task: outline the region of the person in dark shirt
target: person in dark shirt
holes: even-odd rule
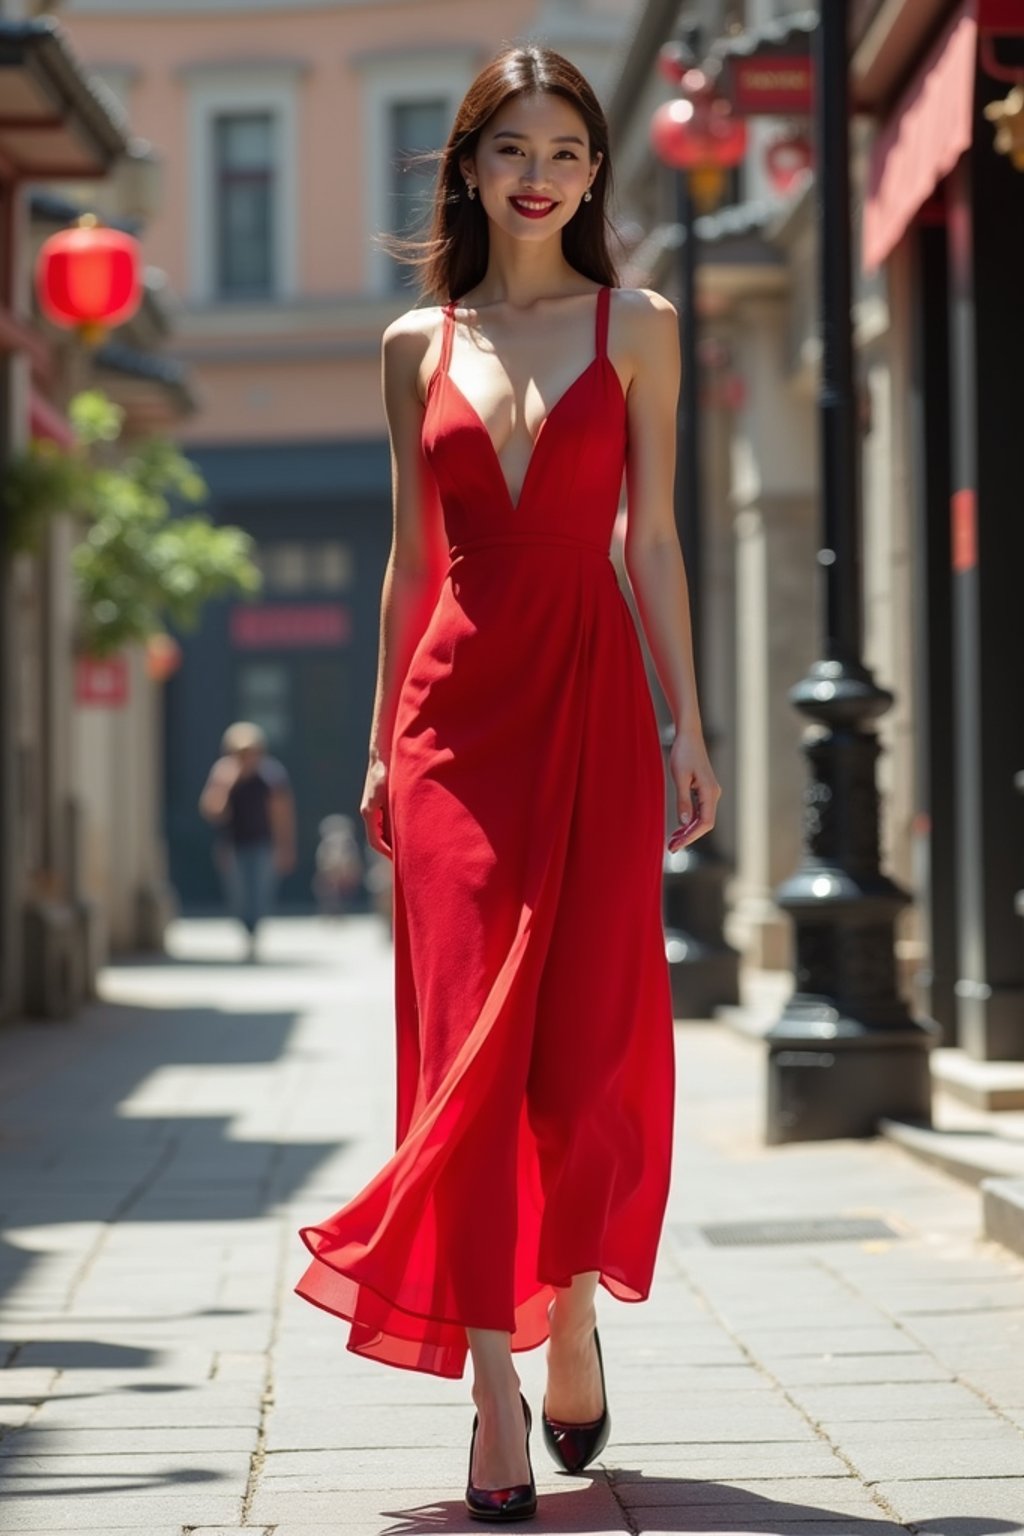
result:
[[[278,877],[289,873],[295,866],[295,821],[294,802],[288,775],[281,763],[267,754],[265,735],[259,727],[249,722],[238,722],[229,727],[222,740],[222,755],[212,767],[199,801],[200,813],[218,828],[217,859],[229,908],[243,925],[249,937],[249,957],[255,959],[258,927],[271,908]]]

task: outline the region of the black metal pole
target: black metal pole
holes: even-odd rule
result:
[[[687,570],[695,575],[701,571],[701,472],[698,421],[698,329],[696,309],[696,237],[694,227],[694,205],[687,174],[679,172],[673,176],[676,192],[676,218],[681,237],[679,264],[680,292],[679,318],[681,370],[677,442],[679,465],[675,513],[677,528]],[[701,629],[701,582],[695,579],[690,582],[689,598],[696,672],[700,675]]]
[[[775,899],[795,920],[795,992],[769,1033],[767,1141],[776,1142],[874,1134],[882,1117],[930,1120],[929,1048],[939,1033],[934,1025],[912,1019],[897,989],[894,921],[910,897],[881,872],[879,861],[879,805],[874,773],[880,744],[866,724],[891,707],[893,695],[878,686],[860,660],[862,587],[859,559],[859,485],[852,342],[847,29],[848,0],[822,0],[814,46],[816,167],[822,351],[819,392],[822,506],[819,563],[824,575],[822,657],[790,692],[790,699],[815,726],[802,745],[811,778],[804,795],[803,858],[798,872],[776,889]]]
[[[739,956],[725,942],[723,934],[725,884],[730,872],[713,847],[712,832],[678,853],[665,853],[663,879],[663,910],[674,1014],[678,1018],[709,1018],[718,1005],[736,1005],[739,1000]],[[681,377],[677,415],[677,465],[674,514],[687,574],[695,669],[699,685],[703,677],[702,614],[703,585],[702,530],[705,511],[702,495],[699,418],[698,328],[696,298],[697,240],[694,225],[694,204],[687,174],[674,172],[677,226],[679,231],[679,314]],[[668,779],[668,823],[676,825],[676,799],[672,782]],[[670,723],[661,736],[666,753],[674,739],[674,728]],[[705,740],[710,752],[714,739],[706,730]]]
[[[836,4],[823,4],[816,34],[816,79],[829,87],[816,90],[815,109],[821,171],[816,189],[817,232],[819,253],[822,347],[819,396],[823,546],[818,556],[824,567],[825,591],[826,655],[850,661],[861,655],[860,572],[857,533],[859,498],[859,457],[857,452],[852,331],[850,317],[852,297],[847,50],[845,22],[846,0]]]

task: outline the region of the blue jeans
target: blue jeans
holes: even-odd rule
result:
[[[231,912],[244,926],[250,935],[254,934],[259,923],[269,912],[274,898],[276,883],[272,844],[268,842],[227,844],[221,851],[221,867],[226,899]]]

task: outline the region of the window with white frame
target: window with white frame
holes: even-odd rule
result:
[[[416,158],[444,146],[449,125],[449,104],[447,98],[441,97],[409,101],[393,100],[389,108],[389,133],[391,176],[388,225],[390,232],[404,236],[422,232],[429,221],[431,203],[436,183],[438,161]],[[391,272],[392,287],[403,287],[405,276],[401,263],[393,262]]]
[[[368,264],[367,279],[370,289],[384,295],[408,284],[410,271],[379,247],[373,236],[379,233],[411,234],[422,230],[428,220],[439,165],[436,158],[416,164],[415,155],[440,149],[445,144],[457,107],[479,63],[473,51],[459,45],[409,50],[376,50],[352,57],[352,64],[362,77],[363,137],[366,158],[367,222],[370,237],[365,245]]]
[[[272,297],[276,290],[274,252],[276,179],[278,158],[275,141],[277,125],[271,112],[238,111],[218,113],[212,120],[214,197],[214,291],[218,298]]]
[[[189,285],[191,296],[201,302],[276,301],[294,296],[297,270],[297,84],[303,66],[284,62],[279,66],[250,67],[245,71],[199,65],[186,69],[189,87]]]

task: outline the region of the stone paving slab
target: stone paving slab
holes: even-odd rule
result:
[[[278,1528],[333,1527],[347,1532],[350,1524],[373,1526],[376,1519],[378,1536],[388,1531],[478,1533],[484,1526],[467,1516],[460,1491],[448,1497],[438,1497],[436,1480],[423,1485],[404,1484],[389,1491],[375,1490],[269,1493],[259,1494],[250,1512],[250,1520],[273,1524]],[[522,1525],[525,1532],[548,1533],[626,1532],[630,1529],[618,1500],[605,1482],[596,1480],[564,1479],[566,1489],[538,1486],[539,1520]]]
[[[132,1425],[99,1428],[67,1425],[50,1427],[38,1420],[33,1426],[30,1438],[20,1436],[0,1443],[0,1465],[9,1458],[28,1454],[35,1458],[73,1454],[78,1457],[105,1456],[129,1457],[141,1453],[177,1456],[182,1453],[239,1452],[251,1453],[257,1445],[257,1427],[243,1428],[233,1426],[139,1427]]]
[[[769,1513],[780,1519],[794,1519],[806,1509],[814,1517],[828,1519],[851,1514],[878,1518],[887,1516],[857,1477],[848,1474],[844,1477],[764,1480],[753,1479],[722,1482],[676,1478],[651,1482],[642,1478],[632,1483],[614,1477],[613,1484],[617,1498],[627,1510],[667,1506],[726,1510],[729,1518],[742,1519],[744,1509],[763,1516]]]
[[[896,1512],[898,1518],[919,1528],[925,1526],[930,1536],[979,1536],[983,1532],[1017,1533],[1024,1530],[1024,1478],[973,1478],[885,1482],[877,1485],[877,1492]]]
[[[716,1532],[720,1536],[744,1536],[756,1532],[770,1532],[772,1536],[904,1536],[905,1527],[882,1520],[853,1520],[846,1518],[834,1521],[799,1520],[793,1521],[780,1520],[773,1516],[755,1517],[745,1524],[728,1517],[717,1518],[685,1507],[658,1509],[656,1516],[640,1518],[635,1528],[639,1536],[674,1536],[682,1533]]]
[[[844,1477],[849,1476],[849,1467],[829,1444],[819,1438],[792,1442],[746,1442],[631,1446],[625,1451],[609,1448],[601,1462],[616,1481],[646,1477],[728,1480],[749,1478]]]
[[[4,1533],[53,1529],[67,1533],[81,1530],[96,1531],[114,1528],[144,1528],[150,1531],[172,1526],[180,1535],[182,1527],[190,1527],[206,1519],[225,1525],[236,1525],[241,1519],[240,1500],[236,1497],[212,1494],[205,1488],[141,1497],[128,1490],[99,1494],[57,1490],[49,1498],[13,1496],[5,1500],[3,1511]]]

